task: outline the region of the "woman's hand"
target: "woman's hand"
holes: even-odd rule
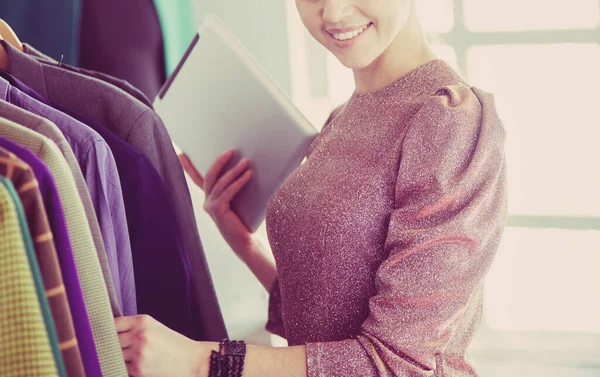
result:
[[[248,160],[242,160],[233,168],[221,175],[223,168],[232,157],[234,151],[230,150],[219,157],[208,170],[205,178],[197,171],[187,156],[183,155],[179,156],[182,166],[196,184],[204,190],[206,196],[204,204],[204,209],[212,218],[223,237],[235,253],[250,269],[269,293],[277,274],[276,267],[267,255],[270,254],[258,239],[253,238],[252,234],[239,217],[231,208],[230,202],[233,198],[250,179],[252,175]]]
[[[227,172],[222,173],[223,168],[233,156],[233,150],[229,150],[217,158],[211,166],[204,177],[197,171],[186,155],[180,155],[180,161],[184,169],[192,179],[205,193],[204,209],[211,217],[225,240],[233,250],[242,260],[246,259],[248,254],[253,247],[253,241],[252,234],[236,213],[231,208],[231,202],[237,193],[251,180],[252,172],[248,159],[243,159]]]
[[[218,343],[196,342],[185,337],[163,325],[149,316],[145,315],[114,318],[121,346],[129,375],[133,377],[203,377],[209,375],[210,355],[212,350],[218,350]]]

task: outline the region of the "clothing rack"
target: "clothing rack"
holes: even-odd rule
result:
[[[6,23],[0,23],[0,261],[0,375],[128,376],[112,317],[147,313],[174,330],[192,339],[218,341],[227,336],[198,231],[184,173],[165,127],[146,96],[130,84],[108,75],[59,63],[19,40]]]

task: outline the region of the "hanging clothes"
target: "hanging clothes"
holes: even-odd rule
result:
[[[33,286],[39,310],[36,325],[41,328],[30,342],[38,356],[19,355],[18,344],[11,340],[6,342],[14,361],[6,361],[0,352],[0,375],[5,376],[4,366],[20,360],[37,360],[43,367],[36,371],[21,363],[16,367],[14,375],[75,377],[128,376],[112,316],[148,313],[172,329],[194,340],[216,341],[226,338],[227,334],[199,234],[185,176],[165,126],[152,108],[150,97],[129,83],[107,74],[58,62],[27,45],[20,50],[0,39],[1,65],[12,72],[0,71],[0,179],[10,178],[4,184],[12,201],[5,206],[15,214],[20,227],[5,227],[22,243],[21,254],[26,256],[32,277],[19,280],[23,287]],[[144,6],[153,9],[150,0],[128,0],[133,9]],[[158,17],[154,12],[146,14],[150,26],[156,28]],[[0,293],[4,287],[1,281],[9,270],[0,267]],[[0,330],[0,343],[13,332]],[[189,11],[181,20],[182,26],[191,18]],[[161,43],[153,43],[154,59]],[[1,225],[10,215],[0,214]],[[131,43],[142,34],[122,42]],[[149,76],[149,72],[140,72],[140,76]],[[156,82],[154,87],[146,90],[159,90]],[[183,55],[187,42],[181,45]],[[3,204],[0,191],[0,209]],[[99,33],[105,37],[113,34]]]
[[[113,283],[113,279],[100,229],[90,195],[76,159],[73,152],[64,136],[60,131],[55,124],[50,121],[40,122],[38,117],[27,111],[6,102],[0,102],[0,107],[3,111],[3,116],[8,119],[18,123],[39,134],[47,137],[56,144],[64,157],[69,167],[69,170],[75,182],[79,197],[85,209],[84,214],[87,219],[87,227],[91,231],[92,239],[100,264],[102,268],[102,272],[108,292],[112,310],[114,315],[118,316],[122,315],[122,311],[120,307]]]
[[[187,256],[176,225],[176,216],[167,191],[158,173],[147,158],[107,129],[96,124],[81,116],[59,106],[52,105],[56,109],[75,118],[96,131],[102,136],[112,150],[120,176],[134,261],[136,290],[139,314],[149,314],[161,323],[182,334],[193,333],[192,296],[192,272],[189,265],[185,263]],[[33,92],[20,81],[5,73],[0,74],[13,85],[36,100],[45,101],[39,94]],[[155,279],[157,276],[169,276],[164,280]]]
[[[157,14],[152,0],[86,0],[82,2],[81,12],[79,50],[79,67],[101,72],[125,80],[141,90],[148,98],[153,99],[160,89],[166,79],[165,61],[161,29]],[[135,18],[135,22],[130,21]]]
[[[18,157],[32,169],[37,180],[55,243],[70,309],[77,337],[77,342],[87,377],[102,377],[98,356],[94,342],[88,313],[86,308],[79,278],[77,272],[72,249],[65,221],[65,217],[54,178],[46,165],[30,151],[9,140],[0,137],[0,146]]]
[[[33,254],[33,244],[20,201],[13,185],[6,177],[0,177],[0,277],[0,344],[0,368],[3,376],[66,376],[52,322],[48,325],[49,310],[36,260]],[[5,121],[0,117],[0,124]]]
[[[104,376],[127,377],[127,372],[121,351],[111,310],[106,284],[94,245],[83,205],[70,167],[67,161],[53,141],[46,137],[22,126],[12,121],[4,120],[0,125],[0,136],[28,149],[44,162],[51,172],[55,180],[63,208],[76,263],[78,274],[81,278],[81,284],[102,372]],[[34,115],[0,100],[0,113],[4,116],[11,115],[18,118],[22,122],[52,129],[56,126],[47,120]],[[75,160],[71,155],[70,159]]]
[[[71,313],[68,302],[55,246],[46,211],[43,204],[39,186],[32,169],[24,162],[8,151],[0,147],[0,176],[4,176],[11,181],[21,201],[33,242],[34,249],[42,278],[45,292],[50,308],[67,374],[70,377],[85,376],[83,365],[77,342]]]
[[[39,61],[53,64],[65,70],[77,73],[103,81],[116,87],[124,91],[149,107],[152,107],[152,103],[145,94],[128,82],[110,75],[101,72],[73,66],[59,62],[37,50],[29,47],[32,47],[26,44],[23,47],[23,52],[34,57]]]
[[[20,85],[27,93],[11,85],[4,79],[0,77],[0,98],[34,114],[41,116],[53,122],[64,136],[72,150],[83,175],[88,190],[90,194],[101,232],[107,255],[107,259],[117,300],[125,315],[136,315],[137,311],[133,265],[127,224],[120,181],[114,158],[109,147],[100,135],[77,120],[37,100],[34,93],[23,85]]]
[[[194,339],[211,340],[220,340],[226,335],[226,331],[200,240],[188,188],[183,171],[163,123],[154,111],[117,88],[98,80],[69,71],[48,63],[39,61],[32,57],[15,49],[3,42],[10,60],[11,74],[54,104],[65,107],[82,115],[94,122],[108,128],[118,136],[142,153],[150,160],[160,175],[167,189],[177,215],[182,239],[191,262],[197,299],[193,308],[194,322],[200,327],[192,334],[184,334]]]

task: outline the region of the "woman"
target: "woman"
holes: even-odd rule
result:
[[[243,376],[312,376],[476,376],[465,353],[481,318],[482,283],[497,249],[506,217],[504,131],[496,113],[491,96],[468,86],[450,66],[434,57],[415,12],[415,0],[295,0],[303,22],[313,36],[355,74],[356,91],[345,105],[335,110],[308,152],[307,160],[282,184],[269,203],[267,222],[269,239],[278,267],[271,265],[265,252],[228,204],[253,174],[246,160],[224,174],[220,173],[232,154],[230,150],[216,161],[203,179],[184,157],[181,161],[206,193],[205,207],[233,250],[244,261],[271,294],[269,330],[287,337],[290,347],[280,349],[248,346]],[[218,349],[218,344],[191,342],[145,316],[116,320],[125,356],[133,376],[209,376],[210,351]]]

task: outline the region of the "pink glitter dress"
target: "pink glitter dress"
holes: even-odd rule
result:
[[[371,93],[353,95],[345,105],[333,113],[322,132],[310,148],[307,160],[282,185],[271,199],[267,213],[268,237],[277,262],[278,276],[271,293],[268,330],[286,337],[290,345],[306,344],[308,377],[382,376],[457,377],[477,375],[467,358],[467,348],[477,329],[481,317],[483,281],[497,250],[506,219],[506,184],[504,150],[505,132],[490,95],[470,86],[444,61],[434,60],[416,69],[385,88]]]

